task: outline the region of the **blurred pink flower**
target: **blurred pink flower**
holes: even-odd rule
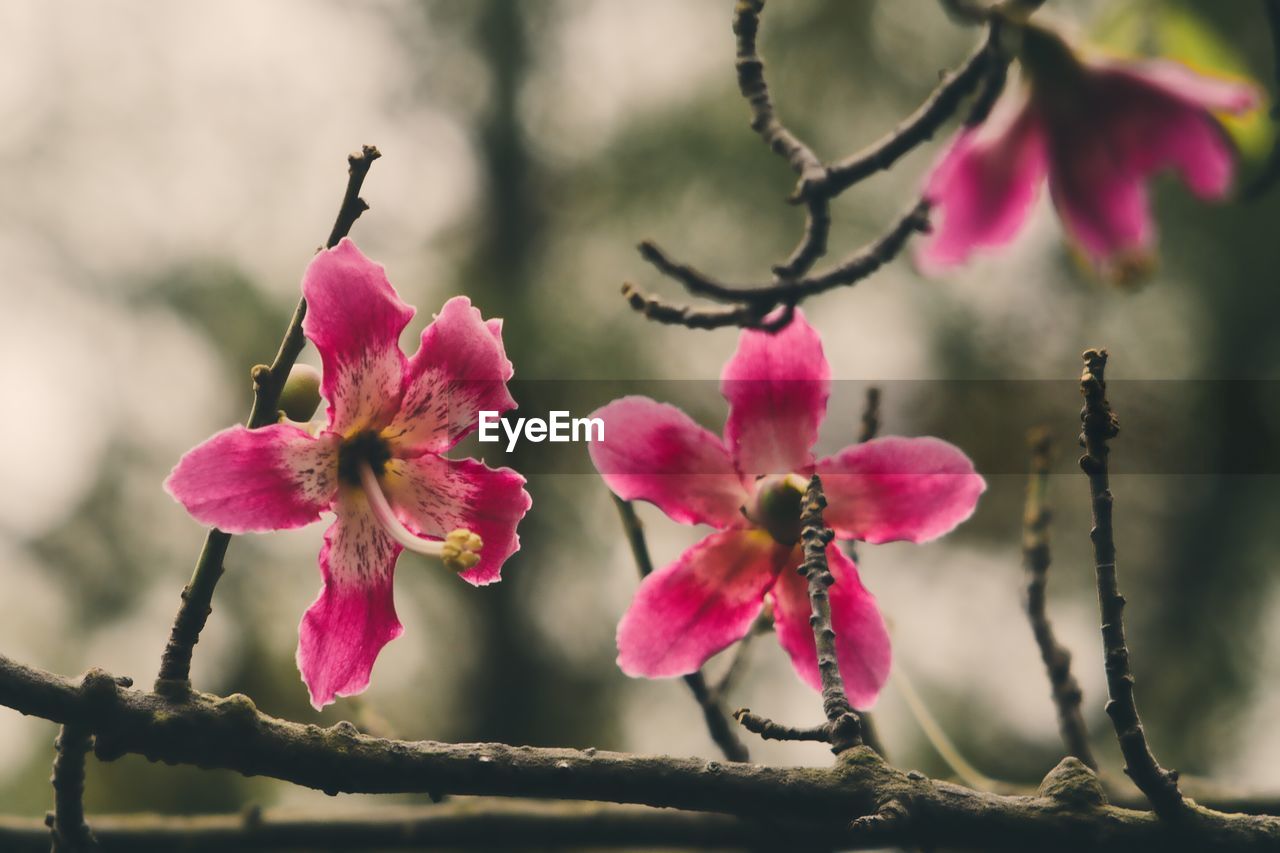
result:
[[[297,662],[315,708],[364,690],[380,648],[403,632],[393,603],[392,580],[397,556],[405,547],[440,558],[473,585],[499,581],[502,563],[520,547],[515,528],[531,504],[522,476],[507,468],[494,470],[473,459],[452,460],[441,456],[474,428],[480,409],[505,411],[515,407],[506,384],[514,372],[502,345],[500,320],[485,321],[465,297],[451,298],[422,334],[420,349],[407,359],[397,339],[415,312],[397,297],[382,268],[365,257],[348,238],[336,247],[316,255],[301,284],[308,307],[303,329],[321,355],[329,422],[314,435],[286,421],[251,431],[240,425],[220,432],[182,457],[166,482],[166,488],[200,522],[234,533],[290,529],[312,523],[325,511],[336,513],[319,556],[324,587],[301,621]]]
[[[863,443],[816,461],[811,451],[826,412],[831,374],[818,336],[798,311],[794,321],[777,335],[747,329],[722,374],[721,391],[730,406],[723,439],[701,427],[676,407],[635,396],[612,401],[594,414],[605,421],[605,441],[590,445],[591,459],[609,487],[622,499],[651,501],[678,523],[710,525],[719,529],[643,580],[618,629],[619,666],[630,676],[663,677],[692,673],[713,655],[743,637],[768,600],[772,606],[777,635],[802,680],[818,690],[819,678],[806,581],[795,571],[803,560],[799,540],[801,496],[811,473],[820,474],[829,504],[824,518],[839,539],[927,541],[946,533],[972,514],[985,483],[963,452],[939,439],[887,437]],[[833,541],[826,553],[835,584],[829,591],[839,665],[850,700],[861,709],[871,706],[889,675],[890,641],[873,596],[862,586],[855,565]]]
[[[1212,112],[1243,113],[1257,106],[1257,93],[1250,85],[1202,76],[1171,60],[1125,61],[1082,59],[1053,32],[1029,25],[1024,29],[1020,56],[1025,82],[1009,88],[984,123],[961,130],[946,148],[926,181],[925,197],[937,213],[934,231],[918,255],[922,270],[933,273],[966,261],[975,249],[1000,247],[1011,241],[1024,224],[1047,175],[1052,200],[1071,238],[1102,274],[1123,279],[1150,266],[1155,235],[1146,193],[1146,179],[1165,168],[1175,169],[1195,195],[1210,200],[1225,196],[1234,170],[1234,149]]]

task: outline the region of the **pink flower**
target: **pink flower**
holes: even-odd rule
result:
[[[200,522],[234,533],[289,529],[309,524],[329,510],[337,517],[326,532],[319,559],[324,585],[301,621],[297,662],[315,708],[366,689],[378,651],[403,632],[393,602],[392,577],[402,547],[440,558],[473,585],[497,582],[503,562],[520,547],[515,527],[531,504],[522,476],[507,468],[494,470],[473,459],[451,460],[442,455],[475,427],[480,409],[506,411],[516,406],[506,387],[514,371],[503,350],[500,320],[485,321],[465,297],[451,298],[423,333],[417,354],[406,358],[397,340],[415,311],[400,300],[380,266],[367,259],[348,238],[315,256],[301,283],[308,309],[303,329],[321,355],[329,421],[315,435],[285,421],[252,431],[238,425],[218,433],[183,456],[166,482],[166,488]]]
[[[820,474],[829,504],[824,518],[839,539],[927,541],[944,534],[971,515],[985,484],[963,452],[939,439],[888,437],[863,443],[816,461],[811,451],[826,412],[831,374],[818,336],[798,311],[794,322],[776,335],[747,330],[722,374],[721,391],[730,406],[723,439],[701,427],[676,407],[635,396],[612,401],[594,414],[605,421],[605,441],[590,445],[592,460],[610,488],[622,499],[651,501],[678,523],[710,525],[718,529],[667,566],[645,578],[618,629],[619,666],[630,676],[663,677],[692,673],[713,655],[743,637],[768,600],[772,605],[777,636],[801,678],[816,689],[820,687],[806,581],[795,571],[802,561],[799,515],[802,493],[813,472]],[[862,586],[855,565],[834,542],[826,552],[835,582],[829,593],[840,667],[851,702],[869,708],[887,677],[890,660],[889,637],[873,596]]]
[[[1150,266],[1154,236],[1146,189],[1147,178],[1164,169],[1175,169],[1195,195],[1209,200],[1224,197],[1230,185],[1234,166],[1234,149],[1211,111],[1242,113],[1254,108],[1258,99],[1252,86],[1202,76],[1175,62],[1162,60],[1133,61],[1087,60],[1078,56],[1053,32],[1029,25],[1024,30],[1020,58],[1026,84],[1006,91],[985,123],[961,131],[947,147],[927,180],[925,196],[939,215],[932,235],[918,257],[923,270],[933,273],[965,261],[975,249],[1000,247],[1011,241],[1023,225],[1047,175],[1052,200],[1071,238],[1102,274],[1121,278]]]

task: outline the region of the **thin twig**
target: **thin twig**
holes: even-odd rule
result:
[[[682,677],[701,709],[710,735],[728,760],[745,762],[750,760],[749,751],[738,736],[722,703],[718,692],[708,687],[703,674],[700,670]],[[647,547],[642,524],[631,503],[614,495],[613,499],[618,511],[638,572],[642,578],[649,576],[655,570]]]
[[[772,149],[786,160],[802,180],[820,178],[824,170],[820,160],[808,146],[804,143],[777,118],[764,75],[764,64],[758,53],[756,45],[760,14],[764,7],[764,0],[738,0],[734,11],[733,28],[736,38],[736,66],[739,89],[751,108],[751,126]]]
[[[62,726],[55,741],[55,757],[51,779],[55,794],[55,810],[45,818],[52,838],[52,853],[83,853],[99,850],[98,843],[85,818],[83,803],[86,756],[93,747],[93,738],[89,730],[80,726],[67,724]]]
[[[180,698],[190,687],[190,665],[194,647],[207,621],[215,588],[224,570],[224,560],[232,535],[213,528],[208,533],[190,580],[181,593],[182,600],[163,654],[156,684],[156,689]],[[246,426],[252,430],[276,422],[279,398],[290,371],[306,343],[302,328],[306,310],[306,300],[299,300],[277,353],[270,366],[260,365],[253,370],[254,400]],[[365,145],[360,152],[348,156],[349,176],[342,203],[326,244],[329,249],[336,246],[368,206],[358,195],[372,163],[381,155],[376,147]]]
[[[826,501],[818,474],[811,477],[803,502],[801,518],[804,560],[798,570],[807,579],[811,610],[810,621],[815,639],[824,713],[829,723],[832,748],[836,755],[862,743],[859,719],[848,700],[840,672],[836,647],[836,635],[832,622],[828,589],[835,583],[826,559],[826,549],[835,534],[825,526],[823,518]]]
[[[791,741],[830,742],[830,728],[828,723],[807,727],[795,727],[784,725],[752,712],[747,708],[741,708],[734,712],[734,719],[747,730],[767,740]]]
[[[729,326],[761,327],[766,316],[780,306],[791,309],[807,298],[838,287],[853,285],[867,278],[901,252],[912,235],[929,231],[929,204],[921,199],[896,220],[884,234],[828,269],[801,278],[793,282],[747,285],[726,284],[690,266],[675,262],[650,241],[640,244],[641,255],[663,273],[670,275],[693,294],[733,304],[723,307],[701,309],[673,304],[642,292],[632,283],[623,284],[622,292],[632,308],[650,319],[669,324],[683,325],[690,328],[707,329]]]
[[[1062,740],[1069,754],[1078,758],[1094,771],[1098,765],[1089,745],[1087,730],[1081,711],[1082,691],[1071,670],[1071,653],[1057,639],[1047,612],[1046,598],[1048,573],[1051,564],[1050,531],[1052,514],[1046,499],[1052,458],[1052,443],[1048,429],[1033,430],[1029,438],[1031,449],[1031,467],[1026,496],[1023,520],[1023,553],[1026,582],[1025,591],[1025,609],[1050,682]]]
[[[1105,707],[1112,720],[1125,761],[1125,772],[1147,797],[1156,813],[1164,817],[1174,817],[1183,813],[1187,805],[1178,787],[1176,771],[1163,770],[1150,750],[1137,709],[1123,619],[1124,597],[1119,593],[1112,519],[1113,497],[1109,487],[1108,442],[1118,434],[1118,422],[1107,400],[1104,373],[1108,356],[1105,350],[1089,349],[1083,355],[1085,365],[1081,380],[1081,392],[1083,396],[1081,444],[1085,452],[1078,462],[1089,480],[1093,519],[1092,539],[1101,619],[1105,670],[1110,700]]]
[[[826,501],[819,476],[814,474],[803,497],[801,516],[801,537],[804,559],[796,571],[806,579],[811,609],[810,622],[814,636],[825,723],[816,726],[800,728],[783,725],[743,709],[735,713],[735,719],[748,730],[767,738],[791,740],[819,740],[830,744],[834,753],[839,755],[854,747],[865,745],[859,715],[849,703],[840,673],[829,599],[829,588],[835,583],[826,559],[826,549],[834,537],[833,531],[826,527],[823,518]]]
[[[891,133],[861,151],[829,166],[779,119],[765,77],[757,41],[764,0],[739,0],[734,7],[733,30],[736,36],[736,66],[740,91],[750,106],[752,128],[800,177],[790,200],[805,205],[805,225],[797,245],[783,262],[773,265],[771,282],[760,284],[731,284],[672,259],[650,240],[640,244],[640,254],[662,274],[677,281],[694,296],[727,303],[726,307],[703,308],[667,302],[628,283],[623,286],[623,296],[638,313],[658,322],[705,330],[733,326],[773,331],[786,326],[799,302],[832,288],[856,284],[897,256],[913,233],[928,231],[928,205],[921,199],[878,239],[826,271],[811,275],[812,266],[827,253],[831,224],[830,201],[866,177],[890,167],[914,148],[931,138],[981,82],[983,89],[969,117],[970,124],[984,117],[1002,88],[1008,59],[998,48],[998,22],[993,17],[987,39],[961,67],[948,74],[923,104]]]
[[[987,38],[958,68],[946,74],[937,87],[915,111],[888,134],[866,148],[829,166],[822,181],[806,188],[807,192],[819,191],[831,197],[874,174],[889,169],[902,157],[919,145],[930,140],[955,113],[964,99],[970,95],[987,76],[992,66],[1005,64],[996,51],[994,28]]]
[[[861,418],[861,430],[857,439],[858,443],[864,443],[874,438],[878,433],[880,426],[880,420],[881,390],[875,386],[871,386],[866,389],[864,406]]]

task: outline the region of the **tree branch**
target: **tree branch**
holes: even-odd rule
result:
[[[1085,402],[1081,412],[1082,428],[1080,442],[1085,452],[1078,462],[1089,480],[1093,519],[1092,539],[1104,646],[1104,662],[1110,700],[1105,708],[1112,721],[1126,764],[1124,770],[1163,818],[1181,817],[1189,806],[1178,789],[1176,772],[1163,770],[1150,750],[1137,709],[1123,621],[1124,597],[1119,593],[1112,520],[1113,496],[1109,488],[1108,441],[1118,434],[1118,422],[1107,400],[1104,373],[1108,356],[1106,351],[1089,349],[1083,355],[1085,366],[1081,379],[1081,391]]]
[[[1098,765],[1089,745],[1087,730],[1081,711],[1082,691],[1071,671],[1071,653],[1057,639],[1047,612],[1046,596],[1048,573],[1051,563],[1050,537],[1051,513],[1047,503],[1048,482],[1052,459],[1050,433],[1044,428],[1031,432],[1031,469],[1028,481],[1023,520],[1023,554],[1026,579],[1025,606],[1032,630],[1050,681],[1062,739],[1068,752],[1096,772]]]
[[[699,671],[683,676],[683,680],[700,706],[710,735],[727,759],[741,762],[750,761],[749,751],[737,735],[717,692],[708,687],[703,673]],[[639,573],[642,578],[652,574],[654,568],[644,535],[643,527],[631,503],[613,495],[618,512]]]
[[[841,826],[822,830],[777,820],[752,820],[723,815],[680,812],[628,805],[468,799],[430,806],[382,807],[349,815],[279,809],[251,809],[241,814],[176,816],[147,814],[102,816],[94,819],[103,850],[133,853],[221,853],[225,851],[307,850],[544,849],[580,848],[787,849],[800,842],[817,849],[831,848],[845,838]],[[0,849],[12,853],[48,853],[48,830],[36,820],[0,817]]]
[[[190,664],[193,651],[210,613],[213,593],[224,570],[224,560],[232,535],[213,528],[208,533],[190,580],[181,593],[181,603],[162,657],[155,689],[179,696],[190,689]],[[279,398],[290,371],[306,343],[302,328],[306,312],[306,301],[300,299],[271,366],[259,365],[253,369],[254,400],[246,426],[252,430],[276,422]],[[359,195],[364,180],[374,160],[381,156],[376,147],[365,145],[361,151],[348,157],[349,177],[340,209],[326,244],[329,249],[336,246],[368,206]]]
[[[732,814],[754,819],[802,821],[814,831],[833,832],[895,800],[910,805],[915,818],[895,826],[890,843],[1011,851],[1071,851],[1270,850],[1280,843],[1280,818],[1223,814],[1191,805],[1178,824],[1162,822],[1154,814],[1109,806],[1095,798],[1078,796],[1094,778],[1088,771],[1077,780],[1031,796],[1000,796],[896,771],[863,746],[846,750],[831,768],[786,768],[600,751],[385,740],[362,735],[348,722],[324,729],[262,715],[245,696],[213,697],[193,691],[186,702],[177,705],[157,694],[125,689],[101,670],[92,670],[79,682],[0,658],[0,705],[65,724],[79,725],[96,734],[96,753],[103,761],[134,753],[153,760],[267,776],[329,792],[426,793],[603,801]],[[849,829],[849,847],[872,842]]]

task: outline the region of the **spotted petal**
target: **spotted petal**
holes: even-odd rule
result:
[[[335,696],[357,695],[367,687],[374,662],[382,647],[403,632],[394,608],[392,582],[396,558],[402,549],[377,522],[363,491],[344,486],[337,504],[337,519],[326,532],[319,560],[324,583],[321,593],[304,615],[299,628],[297,664],[310,693],[311,703],[317,710],[334,701]]]
[[[399,407],[406,361],[397,341],[400,334],[415,312],[400,300],[388,280],[383,267],[365,257],[348,237],[334,248],[317,253],[305,272],[302,289],[308,307],[303,327],[308,338],[315,344],[323,363],[322,393],[328,401],[329,429],[347,436],[363,430],[384,428]]]
[[[238,425],[218,433],[183,456],[165,482],[165,488],[198,521],[233,534],[295,528],[313,522],[332,503],[338,486],[337,437],[327,433],[318,439],[294,426],[276,423],[255,431]]]
[[[391,504],[403,521],[414,533],[439,540],[454,529],[465,528],[479,535],[483,542],[479,564],[459,575],[477,587],[499,581],[503,563],[520,548],[516,527],[531,505],[531,498],[524,489],[525,479],[510,468],[493,469],[473,459],[449,460],[429,453],[417,457],[392,459],[387,465],[382,480]]]
[[[504,412],[517,407],[506,386],[513,374],[513,368],[504,351],[500,320],[485,321],[465,296],[451,298],[423,332],[419,351],[409,360],[403,399],[386,435],[406,452],[442,452],[450,448],[475,428],[480,410]]]

